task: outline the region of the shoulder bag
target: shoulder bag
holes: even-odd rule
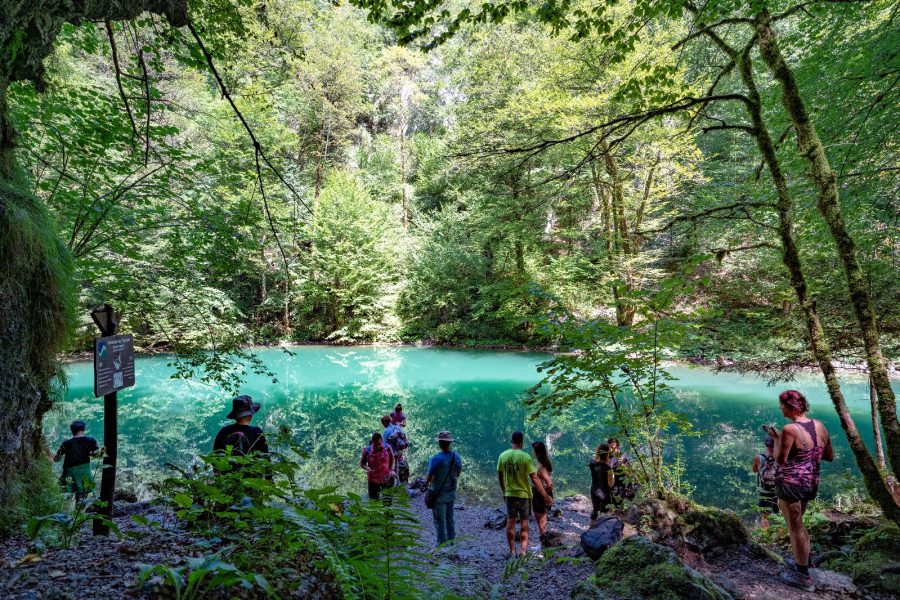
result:
[[[424,497],[424,501],[427,508],[433,509],[436,504],[438,498],[443,489],[450,474],[455,467],[455,453],[451,455],[448,470],[437,491],[433,491],[430,486],[426,491]]]

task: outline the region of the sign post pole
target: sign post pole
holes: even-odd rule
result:
[[[117,390],[104,395],[104,442],[106,453],[104,458],[100,491],[100,501],[106,504],[98,512],[112,521],[115,487],[117,452]],[[119,316],[110,305],[106,304],[99,309],[92,311],[91,315],[101,332],[101,336],[106,337],[116,335],[119,321]],[[93,535],[109,536],[109,528],[103,520],[93,519]],[[97,358],[95,352],[95,372]]]

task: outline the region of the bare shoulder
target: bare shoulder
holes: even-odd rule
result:
[[[817,419],[813,419],[817,432],[821,434],[826,438],[830,436],[827,428],[822,421]]]

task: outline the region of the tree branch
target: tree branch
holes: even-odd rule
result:
[[[127,96],[122,83],[122,73],[119,61],[117,45],[115,39],[111,20],[106,20],[105,25],[112,52],[112,58],[117,86],[121,98],[124,104],[132,130],[132,145],[135,139],[140,137]]]
[[[291,184],[287,182],[279,170],[270,162],[254,132],[236,105],[215,65],[211,54],[200,37],[192,21],[188,18],[187,26],[198,45],[222,93],[250,137],[257,155],[256,159],[262,158],[263,162],[274,172],[277,177],[293,194],[296,198],[307,210],[312,215],[310,208]]]

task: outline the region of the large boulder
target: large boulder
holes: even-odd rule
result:
[[[731,511],[702,507],[698,507],[678,517],[676,527],[679,537],[692,549],[702,554],[714,554],[748,543],[749,535],[745,527],[735,513]]]
[[[642,501],[629,508],[624,521],[633,526],[640,532],[648,536],[654,541],[660,541],[672,537],[678,514],[666,501],[650,498]]]
[[[610,515],[606,515],[599,518],[594,526],[582,533],[580,540],[581,546],[584,550],[586,555],[594,561],[599,560],[602,555],[611,547],[621,540],[624,527],[622,520],[615,516]]]
[[[732,596],[718,585],[691,568],[683,564],[671,548],[657,544],[643,536],[632,536],[615,545],[602,555],[596,566],[595,582],[599,589],[621,598],[658,600],[733,600]]]

